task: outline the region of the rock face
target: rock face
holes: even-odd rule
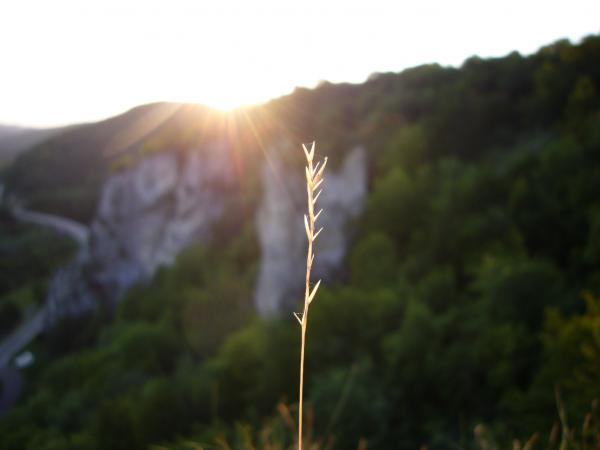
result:
[[[136,167],[112,177],[104,186],[98,212],[91,231],[91,255],[95,263],[94,277],[101,284],[107,287],[118,297],[135,282],[151,277],[159,266],[172,264],[179,251],[196,239],[206,236],[210,226],[222,213],[228,201],[222,187],[232,181],[231,164],[227,147],[215,146],[202,152],[194,151],[179,155],[166,153],[155,154],[146,158]]]
[[[302,217],[306,208],[306,190],[304,177],[284,174],[280,164],[275,160],[272,165],[265,165],[262,172],[263,186],[263,200],[256,219],[261,251],[261,260],[255,295],[256,307],[262,316],[274,315],[285,309],[290,310],[303,295],[303,290],[306,262],[306,236]],[[347,246],[346,224],[362,211],[367,192],[367,176],[366,153],[363,148],[357,147],[348,154],[341,168],[337,171],[328,168],[325,175],[324,188],[319,200],[320,207],[324,210],[318,221],[325,228],[315,243],[315,264],[313,269],[314,279],[330,277],[342,262]]]
[[[113,305],[129,287],[137,282],[149,279],[159,266],[172,264],[179,251],[195,240],[206,237],[210,226],[223,212],[227,204],[227,187],[233,178],[228,146],[215,144],[199,151],[191,151],[183,153],[157,153],[146,157],[138,164],[109,178],[103,188],[96,217],[91,226],[88,247],[82,250],[75,261],[57,273],[50,286],[48,302],[50,322],[57,316],[70,315],[79,315],[101,300]]]
[[[134,283],[150,279],[159,267],[172,264],[180,251],[194,241],[207,238],[211,226],[225,211],[232,197],[229,189],[234,182],[232,159],[227,144],[214,144],[197,151],[155,153],[147,156],[136,165],[111,176],[104,185],[96,217],[89,230],[89,238],[74,261],[56,273],[50,284],[47,305],[47,322],[50,326],[63,316],[78,316],[105,301],[111,308]],[[291,306],[302,294],[306,241],[302,216],[306,203],[304,181],[299,175],[286,173],[277,159],[272,159],[272,164],[266,165],[262,175],[264,197],[256,217],[262,254],[255,294],[256,307],[262,316],[273,315]],[[316,262],[314,273],[316,277],[330,277],[343,259],[347,243],[346,226],[349,220],[357,216],[362,209],[367,187],[366,160],[365,149],[357,148],[350,152],[339,171],[328,169],[319,203],[325,209],[319,221],[326,227],[316,245]]]

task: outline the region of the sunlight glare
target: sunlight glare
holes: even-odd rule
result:
[[[136,105],[160,101],[199,103],[224,110],[265,101],[291,92],[296,86],[315,87],[321,79],[336,82],[361,82],[374,72],[397,71],[420,64],[435,62],[445,65],[459,65],[471,55],[499,56],[514,50],[530,52],[561,37],[578,37],[597,30],[598,1],[574,0],[577,4],[507,1],[490,15],[488,6],[465,0],[448,3],[439,2],[335,1],[279,2],[275,0],[201,2],[194,0],[175,0],[168,2],[133,0],[125,2],[112,0],[37,2],[34,9],[28,0],[0,5],[0,42],[4,42],[2,81],[0,85],[0,122],[44,126],[95,120],[120,113]],[[505,33],[509,23],[512,33]]]

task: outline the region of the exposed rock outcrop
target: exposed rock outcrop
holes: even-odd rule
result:
[[[223,213],[234,195],[228,189],[234,182],[233,167],[227,144],[214,144],[197,151],[152,153],[131,168],[114,174],[104,184],[97,213],[90,228],[88,241],[74,261],[56,273],[50,284],[47,311],[49,324],[66,315],[77,316],[93,308],[100,302],[107,302],[111,308],[132,284],[149,279],[159,267],[172,264],[180,251],[195,240],[208,238],[211,226]],[[264,197],[256,216],[260,245],[262,252],[254,300],[259,313],[264,316],[273,315],[291,306],[301,294],[306,243],[302,218],[306,200],[304,182],[300,175],[286,173],[277,158],[269,158],[272,164],[264,165],[262,176]],[[328,169],[320,202],[324,210],[322,222],[325,229],[316,247],[317,258],[314,272],[317,277],[330,277],[342,262],[347,246],[346,224],[361,212],[367,189],[366,156],[364,149],[357,148],[349,153],[339,170]]]
[[[261,250],[261,260],[255,295],[255,303],[260,314],[264,316],[276,314],[284,308],[292,308],[303,294],[302,290],[306,260],[306,238],[302,217],[306,207],[306,191],[304,178],[299,175],[285,174],[278,160],[273,160],[272,164],[264,166],[262,175],[263,183],[263,201],[257,215],[257,225]],[[316,243],[316,254],[314,270],[315,279],[330,277],[341,264],[347,248],[347,223],[362,211],[367,192],[367,176],[366,153],[363,148],[358,147],[349,153],[339,170],[327,169],[322,194],[319,198],[319,202],[324,211],[319,220],[324,229]]]
[[[207,236],[210,226],[223,212],[228,202],[227,189],[233,177],[228,146],[221,144],[214,144],[197,151],[156,153],[145,157],[137,165],[113,175],[104,184],[96,217],[91,225],[89,244],[73,263],[59,271],[51,282],[48,301],[50,322],[63,315],[79,315],[101,300],[113,305],[129,287],[137,282],[149,279],[160,266],[172,264],[178,253],[193,241]]]

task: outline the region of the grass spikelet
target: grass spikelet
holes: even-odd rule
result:
[[[301,343],[299,389],[298,444],[298,450],[302,450],[303,398],[304,370],[304,360],[309,307],[311,303],[314,299],[321,282],[321,279],[311,289],[311,272],[314,259],[313,244],[323,229],[322,227],[315,232],[317,220],[322,210],[315,214],[315,206],[322,189],[315,193],[321,185],[323,181],[324,171],[328,159],[325,157],[322,164],[318,163],[313,165],[315,146],[314,141],[309,151],[304,144],[302,145],[306,158],[307,164],[305,168],[307,191],[307,213],[304,217],[304,222],[308,245],[307,255],[305,287],[304,308],[302,314],[293,313],[301,327]]]

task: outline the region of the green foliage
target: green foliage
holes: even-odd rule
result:
[[[20,321],[22,317],[21,311],[18,305],[14,301],[8,300],[3,300],[0,304],[0,335],[10,332]]]
[[[228,338],[211,364],[217,376],[219,393],[219,412],[222,417],[229,418],[239,417],[240,411],[245,411],[247,416],[256,420],[271,412],[275,404],[283,398],[290,398],[296,393],[297,361],[297,354],[289,349],[297,348],[299,341],[294,329],[279,323],[264,324],[257,322],[242,329]]]
[[[538,376],[555,381],[563,390],[565,399],[575,407],[572,411],[576,414],[574,421],[583,421],[584,415],[589,411],[589,403],[586,399],[600,399],[600,386],[597,382],[600,378],[600,366],[598,362],[600,358],[600,300],[587,291],[583,295],[586,305],[585,313],[566,318],[555,308],[548,308],[542,341],[549,363],[543,371],[554,372],[552,376],[542,373]]]
[[[396,134],[391,137],[389,141],[381,162],[380,171],[385,172],[386,168],[395,167],[401,167],[408,171],[413,172],[427,161],[429,157],[428,136],[424,124],[420,122],[402,127],[397,130]]]
[[[37,283],[43,282],[58,266],[67,261],[74,253],[76,246],[72,241],[53,232],[34,226],[21,224],[0,211],[0,297],[26,285],[35,290]]]
[[[374,232],[361,240],[356,244],[350,257],[351,275],[353,282],[360,286],[375,288],[384,284],[388,284],[394,280],[396,275],[397,261],[393,240],[384,234],[380,233]]]
[[[4,336],[15,328],[26,314],[45,300],[47,280],[56,269],[71,258],[75,251],[76,245],[68,239],[57,234],[39,227],[18,223],[4,209],[0,209],[0,336]]]
[[[367,363],[357,363],[347,368],[340,367],[327,372],[315,379],[310,400],[317,418],[316,425],[316,430],[319,435],[332,437],[336,448],[354,448],[363,436],[369,436],[369,444],[375,446],[381,445],[386,432],[386,419],[390,414],[388,397],[381,382],[372,366]]]
[[[334,290],[324,289],[320,290],[319,308],[315,310],[311,319],[311,340],[308,346],[307,366],[310,373],[340,365],[346,367],[356,361],[358,355],[367,355],[371,358],[381,359],[379,344],[382,336],[387,334],[397,326],[403,311],[403,297],[401,288],[391,289],[364,290],[350,287],[341,287]]]
[[[553,266],[546,261],[503,260],[489,256],[482,262],[475,280],[473,286],[482,302],[491,309],[490,314],[500,321],[506,321],[521,322],[531,330],[538,330],[542,321],[544,308],[548,306],[562,306],[570,300],[564,293],[561,284],[561,275]]]

